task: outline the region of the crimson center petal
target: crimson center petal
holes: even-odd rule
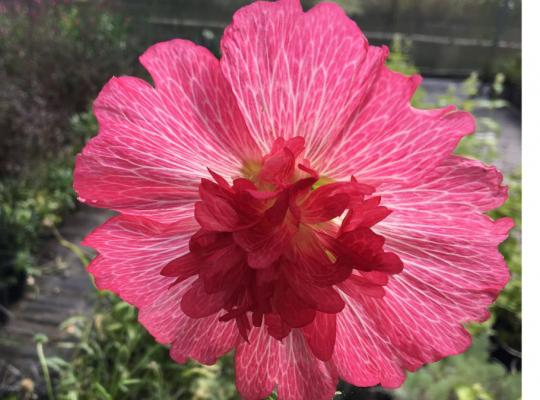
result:
[[[320,177],[309,165],[309,160],[296,161],[304,150],[304,138],[296,137],[288,140],[277,138],[269,154],[251,166],[249,178],[236,178],[230,186],[225,178],[212,171],[213,180],[202,179],[199,186],[200,201],[196,202],[194,215],[201,228],[190,238],[189,252],[172,261],[162,269],[161,275],[177,278],[173,286],[193,276],[197,277],[181,299],[182,311],[192,318],[204,318],[217,313],[221,321],[235,320],[240,334],[247,342],[251,327],[266,326],[269,335],[279,340],[287,337],[293,328],[300,328],[315,356],[322,360],[330,359],[335,341],[336,316],[345,306],[340,290],[353,297],[358,295],[384,297],[384,288],[391,275],[401,272],[403,264],[397,255],[383,250],[384,239],[370,228],[390,214],[390,210],[379,205],[380,198],[371,196],[374,189],[351,178],[349,182],[333,182],[320,185]]]

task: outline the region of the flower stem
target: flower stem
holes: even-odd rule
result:
[[[55,400],[52,384],[46,358],[44,353],[43,344],[47,341],[47,337],[43,335],[36,335],[35,339],[36,343],[36,348],[39,361],[40,365],[42,369],[46,385],[48,398],[50,400]]]

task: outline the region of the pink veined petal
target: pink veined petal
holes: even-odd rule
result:
[[[379,229],[387,238],[385,247],[398,255],[405,265],[403,272],[386,286],[387,295],[398,280],[412,290],[422,292],[421,298],[426,305],[438,309],[439,315],[449,323],[455,323],[469,321],[481,321],[487,318],[488,314],[486,310],[509,279],[509,272],[503,257],[498,251],[498,246],[507,236],[513,224],[511,220],[506,218],[493,222],[487,216],[449,217],[439,223],[428,220],[425,215],[418,215],[413,222],[404,215],[396,214],[394,221],[390,221]],[[412,231],[409,225],[417,223],[417,229]],[[400,220],[404,226],[400,229],[396,227]],[[391,229],[390,223],[397,223]],[[401,292],[406,289],[400,288]]]
[[[397,254],[406,265],[402,276],[412,275],[421,280],[429,279],[439,283],[435,287],[456,296],[456,304],[461,297],[467,303],[468,293],[471,299],[476,299],[486,306],[492,301],[492,293],[498,293],[508,280],[508,270],[497,247],[507,236],[513,222],[506,217],[495,222],[481,213],[500,205],[507,199],[507,188],[501,185],[501,176],[494,168],[486,166],[479,162],[452,156],[431,172],[422,183],[409,189],[382,185],[381,190],[382,204],[393,210],[389,216],[375,226],[374,230],[386,238],[386,247]],[[474,309],[476,305],[469,301],[469,305]],[[480,318],[471,314],[470,318]],[[466,311],[470,306],[464,305]]]
[[[139,320],[160,343],[167,344],[171,343],[171,356],[177,363],[184,363],[190,358],[207,365],[214,364],[218,358],[230,351],[237,343],[239,339],[238,330],[234,321],[223,322],[218,320],[218,315],[216,314],[203,318],[192,319],[185,314],[180,306],[181,299],[189,288],[188,284],[172,286],[168,291],[164,291],[153,303],[141,309],[139,313]]]
[[[334,361],[340,375],[353,384],[373,383],[381,382],[382,386],[395,387],[401,383],[396,371],[391,378],[385,378],[385,369],[397,371],[401,369],[414,370],[426,363],[434,362],[446,356],[463,352],[470,345],[470,336],[462,326],[464,322],[485,320],[489,315],[487,309],[509,279],[509,272],[497,246],[506,238],[513,223],[508,217],[494,221],[480,212],[502,204],[508,192],[501,184],[500,176],[495,170],[475,161],[452,156],[428,174],[423,182],[416,187],[402,188],[395,184],[382,186],[381,204],[393,210],[389,216],[374,226],[374,230],[386,238],[385,249],[398,255],[405,266],[401,273],[390,278],[383,298],[377,298],[357,291],[353,297],[344,296],[347,306],[339,316]],[[351,371],[354,365],[367,357],[359,352],[346,353],[345,349],[361,345],[386,358],[387,367],[370,369],[373,381],[369,383],[368,376],[361,377],[361,371]],[[370,343],[361,337],[378,339]]]
[[[474,120],[470,113],[458,111],[453,107],[429,110],[414,109],[410,104],[410,100],[421,81],[421,77],[417,75],[407,77],[383,67],[366,100],[356,111],[350,123],[341,135],[325,153],[319,168],[324,176],[331,176],[335,179],[346,179],[353,174],[360,182],[376,186],[382,183],[392,183],[408,186],[416,184],[435,167],[449,156],[463,136],[471,133],[476,129]]]
[[[185,363],[189,357],[205,365],[214,365],[218,358],[224,355],[233,349],[241,340],[236,322],[233,320],[225,322],[220,321],[217,314],[209,317],[195,320],[190,320],[183,323],[178,322],[182,329],[178,331],[178,337],[172,344],[170,355],[177,363]]]
[[[173,40],[153,45],[141,58],[141,62],[148,68],[156,84],[155,88],[141,79],[130,77],[112,78],[102,90],[94,104],[94,109],[100,128],[98,136],[91,140],[77,159],[74,175],[74,186],[80,200],[94,206],[110,208],[128,214],[144,216],[163,222],[174,222],[192,213],[192,204],[197,198],[197,187],[201,177],[208,176],[207,166],[226,176],[237,175],[244,160],[258,157],[259,152],[244,123],[228,84],[222,75],[218,60],[206,49],[184,40]]]
[[[238,390],[243,397],[248,400],[258,400],[269,395],[277,385],[278,399],[283,400],[314,399],[330,399],[334,395],[337,382],[337,376],[331,363],[326,363],[319,360],[312,354],[300,330],[293,329],[289,335],[280,342],[269,335],[263,328],[253,328],[250,338],[250,343],[242,343],[238,345],[236,355],[236,382]]]
[[[348,18],[339,6],[329,3],[318,4],[307,12],[303,12],[299,0],[281,1],[274,2],[256,2],[241,9],[235,13],[232,24],[226,28],[221,44],[223,56],[221,60],[222,69],[232,88],[247,125],[265,153],[269,151],[275,139],[279,137],[290,138],[301,135],[306,141],[306,157],[314,161],[341,131],[366,94],[387,53],[387,48],[369,47],[366,39],[354,22]]]
[[[429,298],[432,293],[421,293],[426,287],[410,285],[400,275],[391,278],[390,282],[385,288],[385,295],[382,299],[356,294],[354,298],[344,296],[347,303],[345,310],[338,315],[336,346],[333,359],[340,376],[347,381],[358,386],[372,386],[380,383],[383,387],[392,388],[400,387],[405,378],[404,370],[414,371],[425,363],[435,362],[446,356],[458,354],[466,350],[471,342],[470,334],[461,326],[465,319],[459,319],[460,313],[452,309],[459,307],[453,304],[451,298],[440,297],[434,300]]]
[[[170,262],[188,251],[188,240],[199,227],[192,216],[183,220],[179,224],[165,225],[141,218],[132,216],[117,216],[110,219],[87,236],[82,244],[93,248],[100,254],[89,264],[88,271],[94,276],[96,285],[100,289],[110,290],[118,294],[121,298],[137,307],[142,307],[150,303],[173,283],[175,279],[161,275],[160,271]]]
[[[197,131],[191,133],[190,141],[212,155],[218,157],[213,164],[218,165],[229,157],[228,152],[237,156],[231,160],[235,167],[238,158],[242,160],[260,156],[260,151],[250,134],[241,115],[230,87],[222,74],[219,62],[210,51],[189,41],[178,39],[174,39],[151,46],[140,58],[141,62],[149,72],[155,84],[157,90],[163,94],[165,98],[173,103],[175,108],[186,103],[191,109],[195,120],[192,126],[206,136],[201,143]]]
[[[227,352],[235,345],[239,336],[234,322],[218,322],[217,315],[199,319],[192,319],[185,315],[180,306],[180,301],[194,281],[194,276],[171,287],[176,278],[163,276],[159,273],[168,263],[176,259],[187,251],[189,237],[199,228],[193,217],[173,225],[163,225],[152,221],[131,216],[115,216],[93,232],[84,240],[83,244],[94,248],[100,253],[89,267],[89,271],[95,278],[96,286],[102,290],[110,290],[118,294],[121,298],[139,308],[139,320],[158,342],[165,344],[172,343],[171,357],[183,363],[189,357],[203,363],[210,364]],[[196,339],[204,336],[205,342]]]
[[[344,310],[337,315],[336,341],[332,360],[340,377],[346,381],[356,386],[365,387],[373,386],[380,384],[386,387],[399,387],[405,379],[403,369],[394,356],[394,349],[385,335],[366,313],[366,311],[358,301],[348,296],[344,292],[343,297],[346,303]]]
[[[446,209],[456,213],[462,210],[470,211],[471,209],[482,212],[497,208],[505,202],[508,196],[508,188],[502,185],[503,176],[495,167],[486,165],[479,161],[457,156],[450,156],[428,174],[421,182],[412,187],[402,187],[398,184],[390,183],[384,183],[379,187],[377,194],[383,196],[385,203],[401,210],[413,211],[419,209],[431,209],[436,202],[438,209]]]

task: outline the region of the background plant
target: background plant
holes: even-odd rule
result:
[[[61,376],[56,389],[56,397],[60,400],[157,399],[181,399],[214,400],[236,399],[232,362],[229,356],[213,366],[205,366],[192,362],[182,365],[176,364],[170,359],[167,348],[157,343],[137,322],[137,313],[134,308],[119,300],[112,294],[104,292],[98,296],[94,313],[87,317],[75,317],[65,322],[62,328],[70,333],[75,342],[64,343],[64,346],[73,347],[75,353],[72,363],[55,357],[48,360],[48,366]]]

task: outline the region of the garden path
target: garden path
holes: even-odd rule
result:
[[[41,375],[42,376],[34,338],[36,334],[44,334],[49,340],[44,346],[45,356],[65,356],[67,351],[57,346],[61,342],[69,339],[69,332],[59,328],[63,321],[73,316],[86,314],[90,312],[95,291],[81,260],[73,251],[60,243],[58,239],[53,237],[45,242],[42,260],[49,260],[38,268],[44,272],[41,276],[29,278],[29,283],[24,298],[9,310],[9,322],[0,329],[0,397],[18,391],[21,379],[28,378],[37,385],[38,392],[43,392]],[[60,230],[61,237],[70,243],[79,244],[85,235],[112,215],[106,211],[83,206],[67,218]],[[31,382],[26,380],[27,385]]]

